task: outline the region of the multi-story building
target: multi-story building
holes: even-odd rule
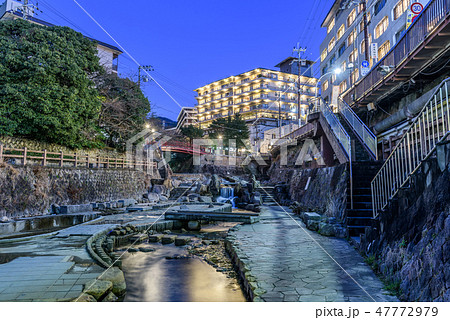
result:
[[[118,59],[119,55],[123,53],[120,49],[115,46],[109,44],[98,40],[87,37],[89,39],[93,41],[97,44],[97,48],[100,66],[101,64],[107,72],[117,73],[118,69]],[[0,20],[7,20],[22,19],[23,17],[24,4],[20,2],[12,0],[6,0],[0,7]],[[33,10],[28,9],[27,21],[36,24],[50,27],[55,25],[37,18],[33,16]]]
[[[361,65],[364,60],[368,61],[370,67],[388,53],[391,48],[397,43],[406,30],[408,8],[412,2],[420,2],[424,5],[429,1],[391,0],[365,0],[361,1],[341,0],[336,0],[324,20],[321,26],[327,30],[327,34],[320,46],[321,58],[320,68],[321,72],[321,94],[324,99],[335,106],[338,96],[341,95],[363,77]],[[377,43],[378,60],[372,59],[367,51],[371,43]],[[364,9],[366,13],[367,30],[365,34]],[[336,70],[341,73],[336,75]],[[368,46],[364,45],[367,40]]]
[[[187,126],[192,125],[196,125],[197,123],[197,109],[194,107],[183,107],[178,116],[177,121],[176,132],[180,132],[181,128]]]
[[[249,127],[251,144],[255,153],[260,151],[260,141],[264,139],[264,131],[272,128],[286,125],[292,123],[305,122],[309,104],[316,93],[317,79],[311,77],[311,69],[312,61],[302,60],[300,67],[294,58],[289,58],[276,65],[283,71],[279,71],[263,68],[257,68],[241,74],[216,81],[195,90],[199,94],[196,98],[198,103],[196,107],[198,112],[197,119],[201,128],[208,131],[214,119],[231,116],[238,114],[246,121]],[[299,66],[300,68],[300,98],[299,98],[297,85]]]
[[[299,127],[297,123],[292,123],[278,128],[274,128],[264,131],[264,138],[260,145],[260,152],[264,154],[265,153],[269,153],[274,143],[278,140],[282,138],[292,132],[298,129]]]

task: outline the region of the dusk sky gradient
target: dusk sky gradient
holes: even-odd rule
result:
[[[319,45],[326,32],[320,25],[332,4],[333,0],[314,0],[310,1],[288,0],[250,0],[208,1],[202,0],[184,1],[180,0],[168,1],[161,0],[141,1],[98,0],[94,1],[76,0],[142,65],[152,65],[156,70],[150,74],[183,106],[192,106],[196,103],[194,89],[219,79],[248,71],[257,67],[272,68],[278,63],[292,54],[292,49],[299,41],[301,46],[307,47],[306,57],[314,61],[319,57]],[[99,40],[116,45],[77,5],[73,0],[43,0],[38,2],[41,11],[37,18],[59,25],[66,25]],[[153,106],[153,110],[158,115],[176,120],[180,108],[153,82],[143,83],[143,89]],[[131,77],[137,80],[137,65],[124,53],[119,58],[119,72],[122,77]]]

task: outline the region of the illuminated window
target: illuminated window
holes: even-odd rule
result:
[[[397,20],[407,9],[409,4],[409,0],[400,0],[395,6],[393,10],[394,18],[394,20]]]
[[[356,8],[352,10],[352,11],[347,18],[347,27],[350,27],[352,25],[356,18]]]
[[[364,30],[364,18],[363,16],[360,22],[359,29],[360,29],[359,32],[363,32]],[[366,14],[367,19],[367,23],[371,22],[370,21],[370,12],[367,11]]]
[[[326,58],[327,54],[327,49],[325,48],[322,52],[321,57],[321,61],[322,61]]]
[[[339,93],[342,94],[347,88],[347,80],[344,80],[340,83],[339,88]]]
[[[326,91],[328,89],[329,85],[329,80],[326,80],[322,85],[322,91]]]
[[[341,72],[344,72],[346,69],[346,61],[343,61],[341,64],[340,68]]]
[[[361,42],[360,46],[360,50],[361,54],[364,54],[365,52],[365,40],[364,38]],[[371,42],[371,34],[369,37],[369,46]]]
[[[377,25],[375,29],[375,39],[379,38],[386,30],[389,24],[389,20],[387,16],[385,16]]]
[[[352,51],[349,56],[349,62],[351,63],[355,63],[357,59],[358,51],[357,49],[356,49]]]
[[[349,35],[347,41],[347,46],[351,46],[354,42],[356,39],[356,30],[353,30]]]
[[[352,73],[351,75],[351,79],[352,83],[354,83],[358,80],[359,76],[359,72],[358,68],[355,68]]]
[[[335,38],[333,37],[330,41],[328,45],[328,52],[331,52],[332,48],[333,49],[335,45]]]
[[[345,26],[344,24],[338,29],[337,34],[337,40],[339,40],[343,35],[345,31]]]
[[[330,33],[333,28],[335,25],[335,19],[333,18],[330,22],[327,27],[327,33]]]
[[[388,40],[382,44],[378,49],[378,58],[381,59],[383,57],[389,52],[390,48],[390,41]]]

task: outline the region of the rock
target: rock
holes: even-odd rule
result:
[[[245,210],[253,211],[255,206],[254,204],[248,204],[245,206]]]
[[[120,296],[126,293],[126,284],[123,272],[117,267],[112,267],[107,270],[104,274],[99,277],[100,281],[103,280],[108,281],[112,283],[112,293],[117,296]]]
[[[200,195],[196,193],[191,193],[193,194],[189,194],[188,197],[190,202],[198,202],[199,200]]]
[[[175,240],[175,246],[183,246],[190,242],[191,240],[191,238],[189,237],[177,237]]]
[[[79,297],[73,300],[75,302],[97,302],[97,301],[92,295],[84,293],[82,293]]]
[[[307,220],[306,225],[306,226],[309,230],[316,231],[319,229],[319,221],[315,220]]]
[[[216,174],[214,174],[211,179],[210,186],[210,192],[214,195],[218,195],[220,194],[220,190],[221,178]]]
[[[12,221],[11,219],[5,216],[1,216],[3,217],[0,217],[0,223],[7,223]]]
[[[113,285],[114,284],[110,281],[102,280],[93,279],[95,280],[91,280],[84,285],[84,289],[83,292],[94,297],[97,301],[101,299],[102,297],[106,296],[108,292],[112,289]]]
[[[161,243],[164,244],[169,244],[174,242],[177,237],[178,236],[170,235],[164,235],[161,240]]]
[[[320,222],[319,225],[319,231],[318,229],[319,234],[326,236],[334,236],[335,234],[335,229],[333,225],[324,222]]]
[[[138,249],[142,252],[148,253],[149,252],[154,252],[155,250],[155,249],[147,247],[141,247]]]
[[[167,192],[167,188],[163,185],[154,185],[152,189],[152,192],[157,194],[160,195],[165,195]]]
[[[153,192],[149,192],[147,195],[147,198],[149,202],[157,202],[161,199],[160,198],[159,194]]]
[[[201,184],[200,188],[198,192],[200,195],[204,195],[208,194],[209,190],[209,185],[207,184]]]
[[[169,200],[168,197],[164,196],[165,195],[160,195],[160,201],[164,201],[165,202]]]
[[[154,235],[149,235],[149,242],[159,242],[161,240],[164,235],[162,234],[152,234]]]
[[[180,208],[182,210],[188,210],[189,209],[187,205],[181,205]]]
[[[200,202],[207,203],[211,203],[213,202],[211,197],[207,196],[200,196],[199,199]]]
[[[118,301],[118,297],[112,292],[111,292],[101,301],[104,302],[114,302]]]
[[[189,221],[187,226],[189,230],[192,230],[197,231],[201,229],[201,225],[199,221]]]
[[[163,234],[169,234],[172,232],[169,230],[165,230],[164,229]]]
[[[139,234],[135,235],[134,235],[129,238],[130,242],[134,244],[138,244],[143,242],[148,239],[148,235],[144,233]]]
[[[51,207],[51,213],[54,214],[59,214],[60,212],[60,206],[56,204],[52,204]]]
[[[134,253],[140,251],[136,248],[131,247],[131,249],[130,247],[127,251],[131,253]]]
[[[186,229],[182,228],[181,227],[181,231],[180,229],[181,233],[185,233],[188,231]]]

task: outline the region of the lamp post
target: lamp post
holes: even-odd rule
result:
[[[318,106],[318,100],[319,84],[324,77],[328,75],[333,74],[337,75],[341,73],[343,71],[339,68],[337,68],[331,72],[328,72],[322,75],[318,80],[316,86],[315,98],[316,102],[316,110]]]

